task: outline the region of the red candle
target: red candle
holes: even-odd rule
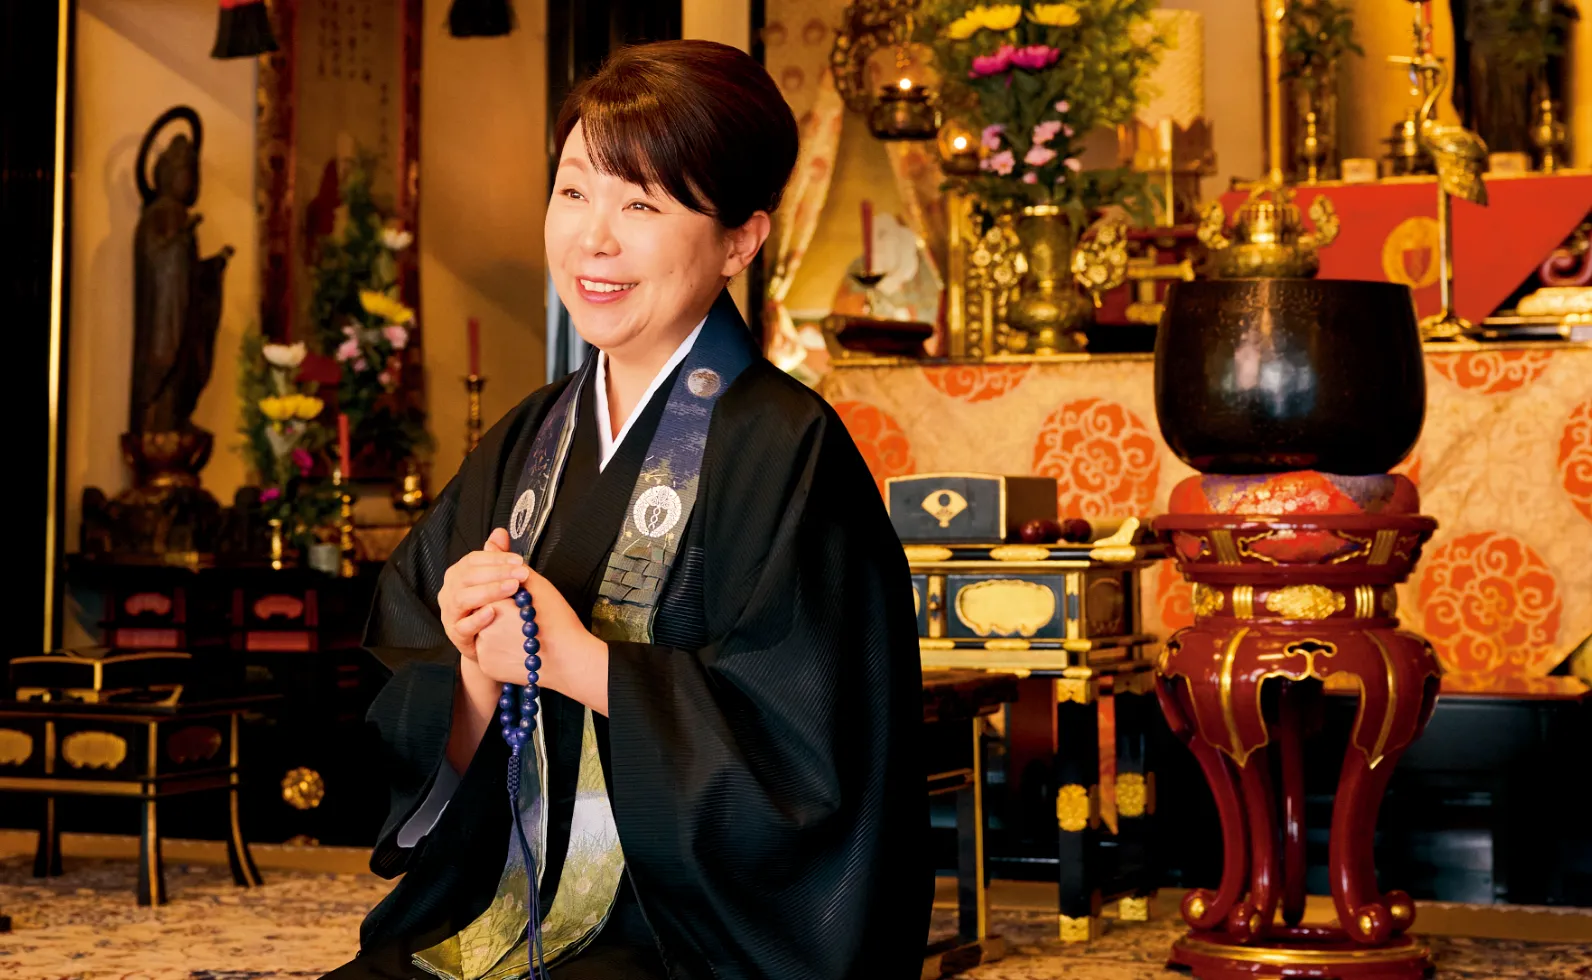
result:
[[[469,372],[472,377],[478,377],[480,373],[479,322],[475,317],[471,317],[468,322]]]
[[[863,275],[871,275],[873,269],[872,260],[873,238],[873,208],[870,200],[863,200],[861,204],[863,251]]]
[[[340,412],[337,417],[339,463],[345,481],[351,478],[352,472],[350,449],[350,434],[348,418],[346,414]]]

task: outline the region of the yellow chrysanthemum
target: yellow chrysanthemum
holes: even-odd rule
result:
[[[946,27],[947,36],[954,40],[966,40],[980,30],[989,30],[1000,31],[1009,30],[1017,24],[1022,14],[1022,6],[1015,4],[1004,4],[1000,5],[975,7]]]
[[[295,406],[294,413],[297,418],[307,421],[317,418],[324,409],[324,403],[322,399],[312,396],[300,394],[291,397],[295,400]]]
[[[983,27],[982,23],[970,13],[950,23],[946,29],[947,36],[953,40],[966,40]]]
[[[367,313],[382,318],[385,322],[395,324],[406,324],[414,320],[414,311],[396,299],[382,292],[370,290],[361,290],[360,295],[361,306]]]
[[[284,422],[293,418],[297,409],[298,395],[270,396],[260,399],[258,406],[263,415],[272,422]]]
[[[999,31],[1008,30],[1016,26],[1022,15],[1022,7],[1017,4],[1005,4],[983,8],[985,12],[985,27],[990,30]]]
[[[1063,3],[1051,3],[1049,4],[1036,4],[1030,13],[1030,18],[1035,22],[1047,26],[1066,27],[1076,25],[1080,19],[1080,15],[1076,8],[1069,4]]]

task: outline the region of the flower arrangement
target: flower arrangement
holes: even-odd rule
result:
[[[317,529],[329,525],[337,514],[338,500],[328,483],[313,476],[319,458],[330,440],[329,429],[318,421],[326,406],[314,393],[314,384],[300,385],[295,379],[307,353],[306,344],[267,344],[257,331],[244,336],[239,361],[240,432],[244,438],[243,450],[261,490],[260,501],[267,518],[280,520],[288,539],[301,548],[314,541]]]
[[[1139,101],[1138,87],[1159,55],[1161,43],[1149,15],[1155,0],[1075,0],[1065,3],[972,4],[964,0],[925,0],[920,36],[933,48],[949,110],[974,116],[982,127],[979,173],[961,181],[986,202],[1011,205],[1056,204],[1081,227],[1091,210],[1114,203],[1145,211],[1150,204],[1145,181],[1126,168],[1085,169],[1080,160],[1083,138],[1091,129],[1130,120]]]
[[[377,456],[394,463],[430,446],[420,405],[403,389],[404,354],[417,327],[415,313],[399,299],[399,259],[413,241],[413,236],[388,219],[372,196],[370,159],[357,156],[348,166],[341,182],[339,203],[329,232],[316,243],[312,258],[315,286],[310,306],[318,350],[336,360],[341,371],[337,394],[338,409],[348,416],[354,443],[371,447]]]

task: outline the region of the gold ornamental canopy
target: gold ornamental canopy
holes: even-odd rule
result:
[[[1245,202],[1236,211],[1230,225],[1219,201],[1204,209],[1198,231],[1198,239],[1210,250],[1213,273],[1217,278],[1312,278],[1319,269],[1318,251],[1336,240],[1340,223],[1328,196],[1318,193],[1308,211],[1315,231],[1308,231],[1290,189],[1280,181],[1267,180],[1253,185]]]

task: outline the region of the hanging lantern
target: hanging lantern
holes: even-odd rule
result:
[[[513,17],[508,0],[454,0],[449,13],[449,30],[452,37],[495,37],[508,35],[513,30]]]
[[[279,47],[273,33],[268,9],[264,0],[220,0],[217,35],[210,57],[218,59],[253,57],[278,51]]]
[[[927,88],[913,84],[910,78],[902,77],[894,84],[883,86],[869,113],[869,129],[876,138],[887,141],[906,140],[925,140],[935,137],[939,124],[939,115]]]

